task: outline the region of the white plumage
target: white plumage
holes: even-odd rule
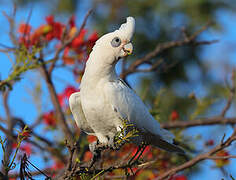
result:
[[[85,72],[81,81],[80,92],[72,94],[69,100],[70,108],[78,127],[80,128],[88,134],[92,134],[98,137],[99,142],[105,145],[109,144],[117,132],[121,130],[123,124],[121,120],[125,119],[132,124],[139,130],[139,136],[135,139],[136,143],[142,141],[159,147],[168,151],[182,153],[184,153],[182,149],[172,144],[173,143],[174,135],[168,131],[161,128],[159,123],[154,119],[141,99],[136,95],[134,91],[127,86],[117,75],[115,71],[115,65],[119,59],[131,53],[133,49],[132,45],[130,41],[133,35],[135,27],[135,21],[133,17],[128,17],[126,23],[122,24],[119,30],[106,34],[97,41],[86,64]]]

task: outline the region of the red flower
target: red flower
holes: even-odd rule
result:
[[[70,19],[69,18],[69,22],[70,28],[75,27],[75,15],[72,15]]]
[[[51,15],[46,17],[46,21],[48,24],[49,25],[52,27],[51,31],[49,31],[46,35],[46,40],[50,41],[51,40],[55,38],[59,40],[60,40],[62,36],[63,30],[65,27],[65,25],[64,25],[59,22],[55,22],[54,20],[54,16]]]
[[[88,32],[86,31],[88,30],[82,29],[78,36],[72,41],[71,46],[71,47],[75,49],[80,47],[83,43],[85,34]]]
[[[207,146],[211,146],[214,145],[214,140],[210,139],[211,140],[206,141],[205,145]]]
[[[65,104],[64,101],[64,97],[65,97],[63,93],[62,94],[58,94],[57,97],[60,105],[62,108]]]
[[[28,37],[21,36],[23,37],[19,37],[19,42],[20,44],[24,44],[24,45],[27,49],[30,45],[30,42]]]
[[[47,23],[49,24],[53,24],[54,22],[54,16],[50,15],[45,18]]]
[[[85,152],[84,156],[83,161],[88,162],[90,160],[92,160],[90,159],[94,156],[93,155],[90,151],[86,151],[88,152]]]
[[[12,148],[14,149],[19,145],[15,142],[13,143],[12,144]]]
[[[21,24],[20,24],[18,28],[18,32],[22,34],[29,34],[31,30],[31,26],[27,24],[23,24],[25,23]]]
[[[87,138],[88,142],[91,143],[97,140],[96,136],[90,135],[88,135]]]
[[[50,112],[44,114],[43,116],[43,120],[46,125],[54,127],[56,126],[56,120],[54,111],[50,111]]]
[[[64,64],[70,64],[71,65],[75,63],[75,58],[70,56],[69,57],[70,48],[67,46],[64,51],[63,58]]]
[[[31,155],[32,151],[32,148],[30,144],[26,144],[22,146],[19,148],[27,154],[27,156]]]
[[[161,163],[160,163],[162,168],[165,169],[168,167],[168,163],[169,164],[167,160],[162,160]]]
[[[89,36],[87,44],[89,45],[87,46],[93,47],[95,43],[98,39],[99,37],[98,38],[98,34],[99,33],[95,32],[93,33]]]
[[[66,98],[69,98],[71,94],[77,92],[78,91],[75,87],[71,86],[67,86],[64,91],[64,94]]]
[[[170,117],[171,121],[175,121],[175,120],[179,119],[179,115],[177,111],[175,110],[173,111],[172,112]]]
[[[187,177],[183,175],[178,175],[171,177],[170,180],[187,180]]]
[[[55,22],[53,26],[53,31],[52,32],[55,38],[57,38],[59,41],[61,39],[64,27],[66,27],[64,25],[58,22]]]
[[[27,130],[23,132],[22,135],[24,138],[24,139],[28,139],[29,136],[30,138],[30,131],[27,131]]]
[[[226,165],[230,163],[230,160],[228,159],[217,159],[215,160],[214,160],[216,164],[217,167],[221,167]],[[226,151],[226,150],[222,150],[218,152],[217,151],[216,156],[223,157],[231,155]]]
[[[59,170],[63,168],[64,168],[65,164],[64,166],[64,163],[58,160],[55,161],[57,162],[54,162],[53,166],[50,168],[54,170]]]
[[[57,95],[58,97],[59,102],[62,107],[64,107],[66,103],[65,104],[65,100],[69,99],[70,95],[73,93],[78,91],[75,87],[71,86],[67,86],[62,93]]]

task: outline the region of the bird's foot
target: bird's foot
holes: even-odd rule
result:
[[[101,151],[98,147],[99,143],[100,142],[96,141],[94,142],[90,144],[89,143],[89,148],[93,155],[92,159],[90,163],[89,168],[94,167],[92,166],[96,163],[95,162],[99,160],[101,156]]]
[[[89,148],[93,155],[93,157],[90,163],[89,169],[90,168],[94,165],[94,163],[100,159],[101,157],[101,152],[106,149],[109,148],[108,145],[109,144],[103,144],[98,142],[100,141],[95,141],[97,142],[94,142],[90,144],[89,143]]]
[[[110,138],[108,142],[108,147],[113,150],[120,150],[120,149],[125,143],[125,141],[117,142],[115,139],[115,137],[111,138]]]

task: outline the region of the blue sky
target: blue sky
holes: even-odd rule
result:
[[[223,10],[216,13],[217,18],[224,28],[221,32],[216,32],[211,29],[203,33],[202,38],[205,39],[218,39],[219,42],[210,46],[205,46],[201,55],[202,59],[204,59],[206,65],[211,67],[209,73],[210,76],[217,82],[223,83],[225,77],[231,72],[232,68],[236,66],[236,14]],[[29,93],[33,85],[37,83],[38,77],[38,72],[28,72],[23,75],[21,80],[15,84],[14,88],[10,95],[9,104],[13,115],[19,117],[23,117],[26,122],[30,124],[38,115],[37,110],[33,103]],[[58,69],[53,73],[53,77],[57,92],[61,92],[65,86],[69,84],[77,86],[73,77],[72,74],[62,69]],[[200,174],[193,175],[191,179],[196,180],[201,177],[202,180],[207,179],[218,179],[223,176],[219,171],[212,169],[213,165],[212,161],[207,161],[199,166],[201,166],[203,170]],[[29,23],[35,28],[44,22],[45,17],[49,12],[49,8],[42,4],[40,5],[34,5],[32,16]],[[11,63],[8,56],[6,54],[0,53],[0,75],[1,79],[5,79],[11,71]],[[8,36],[6,35],[9,30],[7,20],[0,14],[0,24],[5,25],[1,27],[0,43],[11,46]],[[218,127],[210,128],[206,127],[204,128],[189,128],[186,133],[194,135],[201,133],[207,139]],[[30,6],[26,6],[17,10],[16,22],[18,23],[26,21],[28,13],[30,12]],[[86,12],[89,8],[89,3],[85,3],[81,9],[84,9],[76,13],[76,17],[77,25],[80,25]],[[44,95],[43,100],[43,111],[47,111],[51,108],[51,104],[48,101],[49,97],[44,84],[42,90]],[[5,2],[5,3],[0,4],[1,9],[6,11],[8,14],[12,8],[12,3]],[[129,79],[131,86],[135,88],[137,83],[136,82],[140,75],[136,75]],[[44,167],[43,161],[39,158],[32,158],[31,161],[40,167]],[[198,77],[200,72],[194,69],[189,69],[190,76],[193,78]],[[203,96],[201,89],[204,85],[200,84],[195,87],[200,90],[196,91],[198,96]],[[5,116],[1,99],[0,104],[0,116],[3,117]],[[232,172],[232,166],[226,167],[233,176],[236,177],[236,171]],[[57,18],[65,22],[67,18],[63,16]],[[228,134],[230,133],[228,127],[223,130]],[[42,134],[42,129],[38,128],[38,133]],[[236,161],[232,159],[232,164],[236,164]],[[2,153],[0,150],[0,157],[2,157]],[[231,114],[233,114],[233,110],[231,110]],[[0,134],[2,137],[2,131]],[[53,137],[53,134],[49,135]]]

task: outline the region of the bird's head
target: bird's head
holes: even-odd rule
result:
[[[135,19],[132,17],[127,17],[127,19],[126,23],[122,24],[119,29],[104,35],[100,38],[97,41],[93,49],[94,50],[96,50],[102,53],[106,56],[113,57],[115,58],[110,59],[109,57],[109,61],[115,61],[109,63],[113,63],[121,58],[131,54],[133,50],[133,47],[131,43],[130,42],[134,32],[135,26]]]

